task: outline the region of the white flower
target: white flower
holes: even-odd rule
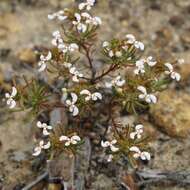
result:
[[[87,19],[86,22],[87,23],[91,23],[93,25],[97,26],[102,24],[102,22],[101,18],[96,16],[97,17],[92,17],[91,19]]]
[[[78,8],[80,9],[78,10],[82,10],[86,7],[87,10],[89,11],[90,10],[93,5],[94,7],[95,1],[96,0],[87,0],[86,2],[82,3],[80,3]]]
[[[148,103],[156,103],[157,101],[156,95],[155,97],[153,94],[148,94],[145,87],[141,86],[138,86],[137,89],[141,92],[143,93],[139,95],[140,100],[141,99],[143,99]]]
[[[66,136],[62,135],[64,136],[62,136],[58,139],[61,141],[65,141],[65,146],[70,146],[71,144],[75,145],[82,140],[81,139],[79,136],[75,135],[70,138]]]
[[[79,13],[75,13],[75,18],[76,20],[72,22],[74,26],[75,25],[76,26],[78,31],[83,33],[86,32],[87,28],[87,26],[83,23],[81,23],[81,15]]]
[[[116,51],[115,54],[116,57],[121,57],[122,56],[122,52],[120,51]]]
[[[78,107],[74,104],[77,102],[78,98],[76,94],[75,93],[71,93],[71,96],[72,100],[66,100],[66,104],[69,108],[69,110],[72,114],[74,116],[78,115],[79,111]]]
[[[61,21],[63,21],[67,19],[67,16],[64,15],[64,11],[62,10],[61,10],[57,12],[52,14],[49,14],[48,17],[49,20],[54,20],[56,18]]]
[[[43,129],[43,135],[48,136],[50,134],[48,130],[52,130],[52,126],[45,124],[47,123],[41,123],[39,120],[37,123],[37,127]]]
[[[52,56],[52,53],[49,51],[47,55],[47,56],[42,55],[40,56],[40,60],[38,64],[39,68],[38,71],[41,72],[45,70],[47,66],[46,63],[46,62],[51,60]]]
[[[85,89],[81,91],[80,94],[82,95],[86,95],[85,100],[86,101],[88,101],[92,99],[93,101],[97,101],[99,98],[101,101],[102,97],[101,93],[98,92],[92,93],[88,90]]]
[[[96,16],[97,17],[93,17],[88,13],[85,12],[81,14],[81,16],[86,18],[85,24],[86,23],[87,24],[91,24],[97,26],[102,24],[102,22],[101,18]]]
[[[180,64],[184,64],[185,60],[182,58],[181,58],[176,61]]]
[[[150,57],[147,57],[146,61],[148,65],[152,67],[156,65],[158,63],[155,61],[153,61],[153,57],[152,56],[148,56]]]
[[[127,42],[129,44],[134,44],[136,40],[135,36],[131,34],[127,34],[126,37],[128,39]]]
[[[43,148],[44,149],[49,149],[51,145],[49,141],[48,140],[47,145],[46,143],[45,145],[43,140],[39,142],[39,146],[37,146],[34,150],[33,156],[37,156],[40,155],[40,154]]]
[[[64,63],[64,66],[69,69],[69,72],[73,75],[72,80],[75,82],[79,82],[78,76],[79,78],[83,77],[83,74],[76,70],[76,67],[73,67],[71,63]]]
[[[5,93],[5,97],[7,100],[7,104],[11,110],[12,109],[16,106],[16,100],[15,102],[14,98],[17,94],[17,91],[16,86],[15,88],[13,85],[11,94],[7,93]]]
[[[114,54],[113,50],[110,50],[109,53],[109,57],[113,57],[114,55]]]
[[[129,149],[131,152],[135,152],[133,155],[134,158],[136,159],[141,158],[143,160],[150,160],[151,158],[150,153],[149,153],[145,151],[141,152],[139,148],[135,146],[133,146]]]
[[[117,144],[117,140],[115,139],[113,140],[109,142],[110,141],[104,141],[106,142],[102,141],[101,142],[101,146],[104,148],[108,148],[109,146],[112,152],[116,152],[120,149],[116,147],[115,146],[116,142]]]
[[[61,37],[60,31],[56,30],[58,31],[54,31],[52,34],[53,38],[52,41],[52,45],[56,46],[60,46],[58,45],[63,44],[63,39]]]
[[[82,78],[83,76],[83,74],[76,70],[76,67],[70,67],[69,72],[73,75],[72,80],[75,82],[79,82],[79,79],[77,78]]]
[[[72,52],[79,49],[78,45],[75,43],[71,43],[70,45],[69,43],[68,50],[68,51]]]
[[[145,69],[144,66],[145,60],[143,59],[139,59],[141,60],[137,60],[135,64],[136,65],[136,69],[134,71],[135,74],[137,75],[141,73],[141,74],[145,73]]]
[[[118,76],[110,82],[106,82],[105,85],[107,88],[112,88],[112,86],[122,87],[125,83],[125,80],[121,78],[120,74],[119,76]]]
[[[140,124],[135,126],[135,131],[130,133],[130,137],[131,139],[135,139],[135,135],[137,138],[138,139],[142,138],[141,137],[142,132],[143,134],[143,125]]]
[[[150,67],[154,67],[152,66],[156,65],[157,62],[152,60],[154,59],[150,56],[145,59],[141,59],[136,61],[135,66],[136,64],[136,69],[134,71],[135,74],[138,75],[141,73],[141,74],[145,73],[145,61]]]
[[[118,58],[122,56],[122,52],[121,51],[117,51],[115,52],[108,47],[107,42],[104,42],[103,45],[103,47],[107,49],[108,51],[109,58],[110,56],[112,58],[114,56]]]
[[[129,44],[133,44],[137,49],[144,50],[144,44],[142,42],[135,40],[137,39],[133,36],[135,35],[129,34],[126,35],[128,45]]]
[[[168,69],[166,72],[165,70],[165,74],[170,75],[171,78],[177,81],[179,81],[181,78],[180,74],[176,72],[173,71],[173,66],[169,63],[165,63],[165,65]]]
[[[143,43],[139,41],[135,41],[134,45],[136,48],[141,50],[142,52],[144,49],[144,44]]]
[[[58,49],[60,49],[63,53],[72,52],[76,50],[78,50],[79,47],[78,46],[76,43],[72,43],[68,45],[64,44],[65,43],[61,43],[58,45]]]
[[[107,48],[110,44],[108,41],[104,41],[102,45],[103,48]]]

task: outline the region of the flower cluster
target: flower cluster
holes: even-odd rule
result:
[[[137,75],[146,73],[145,72],[145,65],[146,67],[145,63],[146,64],[151,67],[155,66],[157,62],[153,60],[153,58],[154,57],[150,56],[145,59],[141,59],[136,61],[135,66],[136,64],[136,67],[134,71],[134,73]]]
[[[58,20],[63,21],[67,19],[67,16],[66,16],[64,11],[62,10],[55,13],[51,14],[48,15],[48,19],[51,20],[53,20],[57,18]]]
[[[79,49],[77,48],[79,48],[77,44],[75,43],[68,44],[68,45],[64,43],[63,39],[62,39],[60,31],[56,30],[58,31],[54,31],[52,35],[53,35],[52,44],[53,45],[57,47],[61,52],[65,53],[69,52],[73,52],[77,50]]]
[[[116,50],[112,49],[111,44],[107,41],[105,41],[105,43],[104,41],[102,46],[108,53],[109,57],[112,57],[110,58],[114,57],[118,57],[118,58],[122,56],[122,51],[117,49]]]
[[[70,67],[69,70],[70,74],[72,74],[72,80],[75,82],[79,82],[79,79],[77,78],[82,78],[83,76],[83,74],[79,72],[76,68],[77,67]]]
[[[64,141],[64,145],[67,147],[71,145],[77,145],[81,140],[80,136],[74,135],[70,137],[63,135],[59,137],[59,141],[62,142]],[[46,144],[44,140],[42,140],[40,141],[38,146],[35,149],[34,147],[34,151],[33,156],[39,156],[43,149],[46,150],[50,148],[52,143],[51,144],[51,140],[47,140],[46,138]],[[37,127],[43,130],[42,131],[42,132],[45,137],[49,136],[50,138],[50,131],[54,130],[53,129],[53,127],[49,125],[45,124],[47,123],[43,123],[40,121],[37,122]]]
[[[144,44],[141,42],[136,40],[135,36],[131,34],[127,34],[126,36],[127,40],[127,43],[130,44],[134,45],[137,49],[144,50]]]
[[[97,101],[98,99],[101,100],[102,98],[102,97],[101,93],[97,92],[91,93],[89,90],[85,89],[81,91],[80,94],[82,95],[86,95],[85,100],[85,101],[94,100],[92,101]]]
[[[5,93],[5,97],[7,100],[7,104],[11,110],[12,109],[16,106],[16,101],[13,99],[15,98],[17,94],[17,91],[16,86],[15,88],[13,85],[11,94],[7,93]]]
[[[136,159],[141,158],[143,160],[150,160],[151,157],[149,152],[145,151],[140,151],[140,149],[135,145],[133,146],[132,146],[128,149],[132,152],[134,152],[133,157]],[[143,131],[144,126],[141,124],[139,124],[135,126],[135,131],[134,131],[130,133],[130,138],[134,140],[136,139],[134,138],[141,139]]]
[[[80,3],[78,7],[80,9],[78,10],[83,10],[85,7],[88,11],[91,10],[91,7],[94,6],[95,2],[95,0],[87,0],[86,2],[82,3]]]
[[[45,145],[45,142],[42,140],[40,141],[38,146],[34,148],[34,151],[33,156],[39,156],[40,155],[42,150],[44,149],[45,150],[49,149],[51,146],[51,144],[49,140]]]
[[[89,13],[85,12],[84,12],[80,14],[79,13],[75,13],[75,20],[72,22],[75,27],[76,25],[76,27],[79,33],[80,32],[85,33],[87,30],[88,25],[97,26],[102,24],[102,22],[100,18],[98,17],[92,17]]]
[[[135,131],[130,133],[130,137],[131,139],[135,139],[136,136],[138,140],[139,139],[142,137],[143,129],[143,125],[141,124],[135,126]]]
[[[143,151],[142,151],[136,146],[132,146],[130,149],[131,152],[134,152],[133,157],[136,159],[141,158],[143,160],[150,160],[151,157],[149,152]]]
[[[117,142],[117,140],[115,139],[111,141],[104,141],[106,142],[102,141],[101,142],[101,146],[104,148],[108,148],[112,151],[111,152],[108,156],[108,157],[107,161],[110,162],[112,161],[113,157],[112,153],[114,153],[120,150],[119,149],[119,148],[115,146]]]
[[[46,63],[47,62],[51,60],[52,56],[51,52],[49,51],[47,55],[47,56],[42,55],[40,56],[40,60],[38,64],[39,68],[38,71],[41,72],[45,70],[47,66]]]
[[[50,134],[49,130],[52,130],[52,126],[45,124],[47,123],[41,123],[39,120],[37,123],[37,127],[42,129],[43,130],[43,134],[44,136],[48,136]]]
[[[125,80],[121,78],[120,74],[119,76],[118,76],[112,80],[110,81],[112,82],[106,82],[105,85],[107,88],[117,87],[121,87],[125,84]]]
[[[67,147],[71,145],[75,145],[81,141],[81,138],[79,136],[75,135],[71,136],[73,137],[67,137],[69,136],[62,135],[59,139],[61,142],[64,141],[64,145]]]
[[[168,70],[164,72],[166,73],[165,74],[169,75],[171,78],[177,81],[179,81],[181,77],[179,73],[175,72],[174,71],[173,66],[169,63],[165,63],[165,67],[166,66]]]
[[[137,89],[143,94],[139,94],[139,99],[145,100],[147,103],[154,103],[154,105],[157,101],[157,100],[156,96],[152,94],[148,94],[146,88],[143,86],[138,86]]]
[[[71,97],[72,99],[71,100],[67,99],[66,102],[66,104],[69,108],[69,110],[72,114],[74,116],[78,115],[79,111],[78,107],[75,105],[78,99],[78,98],[77,94],[73,93],[71,93]]]

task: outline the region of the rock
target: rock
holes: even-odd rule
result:
[[[108,178],[106,175],[102,174],[99,174],[101,175],[98,175],[96,179],[92,184],[92,189],[95,190],[113,190],[114,184],[111,179],[112,178]]]
[[[1,58],[5,58],[10,54],[11,50],[12,49],[7,48],[3,48],[1,49],[0,50],[0,56]]]
[[[155,141],[158,137],[158,133],[159,133],[155,126],[151,125],[153,124],[149,122],[144,120],[139,120],[139,123],[142,123],[144,127],[144,135],[148,137],[148,140],[152,142],[153,141]]]
[[[156,1],[151,1],[151,3],[150,7],[152,10],[159,11],[161,10],[161,3]]]
[[[19,53],[17,55],[18,59],[22,62],[31,64],[35,64],[37,60],[36,54],[35,53],[32,49],[28,48],[24,48],[26,49],[21,49]]]
[[[64,183],[64,186],[66,186],[69,188],[73,189],[74,179],[74,168],[75,160],[73,155],[68,154],[64,152],[64,153],[61,154],[54,159],[53,160],[49,160],[48,163],[49,179],[60,178],[62,178]],[[54,125],[54,131],[56,135],[58,135],[62,134],[60,128],[56,125],[59,123],[61,123],[64,128],[66,126],[68,121],[66,116],[65,111],[63,108],[57,108],[50,112],[50,123],[53,127]],[[59,187],[52,185],[47,189],[54,190],[52,189],[59,190],[55,188],[59,188]]]
[[[181,1],[177,0],[175,1],[176,5],[177,5],[182,8],[186,7],[190,5],[190,2],[186,0],[179,0]]]
[[[76,174],[75,187],[76,190],[84,190],[85,188],[85,180],[87,177],[89,167],[91,156],[91,144],[89,138],[86,137],[84,140],[85,141],[79,152],[76,156],[76,160],[75,169],[77,173]]]
[[[137,119],[133,116],[135,115],[126,115],[128,116],[119,117],[118,119],[120,123],[124,126],[131,125],[129,126],[133,125],[136,120]]]
[[[181,17],[183,16],[176,15],[172,16],[169,20],[169,23],[174,26],[179,27],[183,25],[184,23],[184,19]]]
[[[173,90],[169,90],[171,91],[167,91],[160,94],[158,103],[150,108],[150,113],[152,118],[159,129],[166,133],[170,136],[175,137],[187,137],[188,134],[190,130],[190,96],[187,94],[183,92],[177,92]]]
[[[190,47],[190,39],[189,30],[187,30],[181,35],[181,39],[183,46],[184,46],[188,48]]]
[[[169,27],[164,27],[156,31],[156,38],[155,40],[156,46],[160,47],[164,47],[165,46],[173,40],[173,33]]]
[[[67,154],[63,153],[56,158],[48,161],[48,167],[49,179],[52,180],[56,179],[57,178],[62,178],[64,182],[68,182],[69,183],[69,187],[73,187],[73,183],[74,169],[74,156]]]
[[[15,151],[17,152],[13,152],[13,154],[10,159],[17,162],[25,161],[27,158],[26,154],[24,152],[20,151]]]
[[[181,64],[179,67],[179,72],[181,76],[181,82],[188,82],[190,78],[190,63],[183,63],[185,64]]]
[[[13,33],[17,32],[21,30],[21,24],[18,19],[14,14],[7,13],[0,16],[0,38],[8,37],[9,33],[9,32]]]
[[[55,126],[60,123],[64,125],[65,127],[68,123],[68,119],[67,116],[65,112],[65,109],[61,108],[55,108],[52,112],[51,110],[50,117],[51,118],[50,122],[52,126]]]

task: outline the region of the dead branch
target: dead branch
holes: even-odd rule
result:
[[[181,171],[167,172],[152,170],[139,170],[141,171],[137,171],[136,173],[139,178],[143,180],[138,183],[138,186],[160,182],[172,182],[178,185],[185,186],[190,186],[190,171]]]
[[[42,175],[38,176],[36,180],[33,181],[28,185],[21,189],[24,190],[31,190],[31,188],[32,188],[39,183],[48,177],[48,172],[44,172]]]

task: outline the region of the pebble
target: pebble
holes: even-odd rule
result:
[[[171,91],[166,91],[161,93],[158,99],[158,103],[152,106],[151,105],[150,113],[153,120],[157,127],[162,131],[173,137],[188,137],[188,135],[190,131],[190,98],[189,94],[187,94],[183,92],[177,92],[173,90],[169,90]]]

